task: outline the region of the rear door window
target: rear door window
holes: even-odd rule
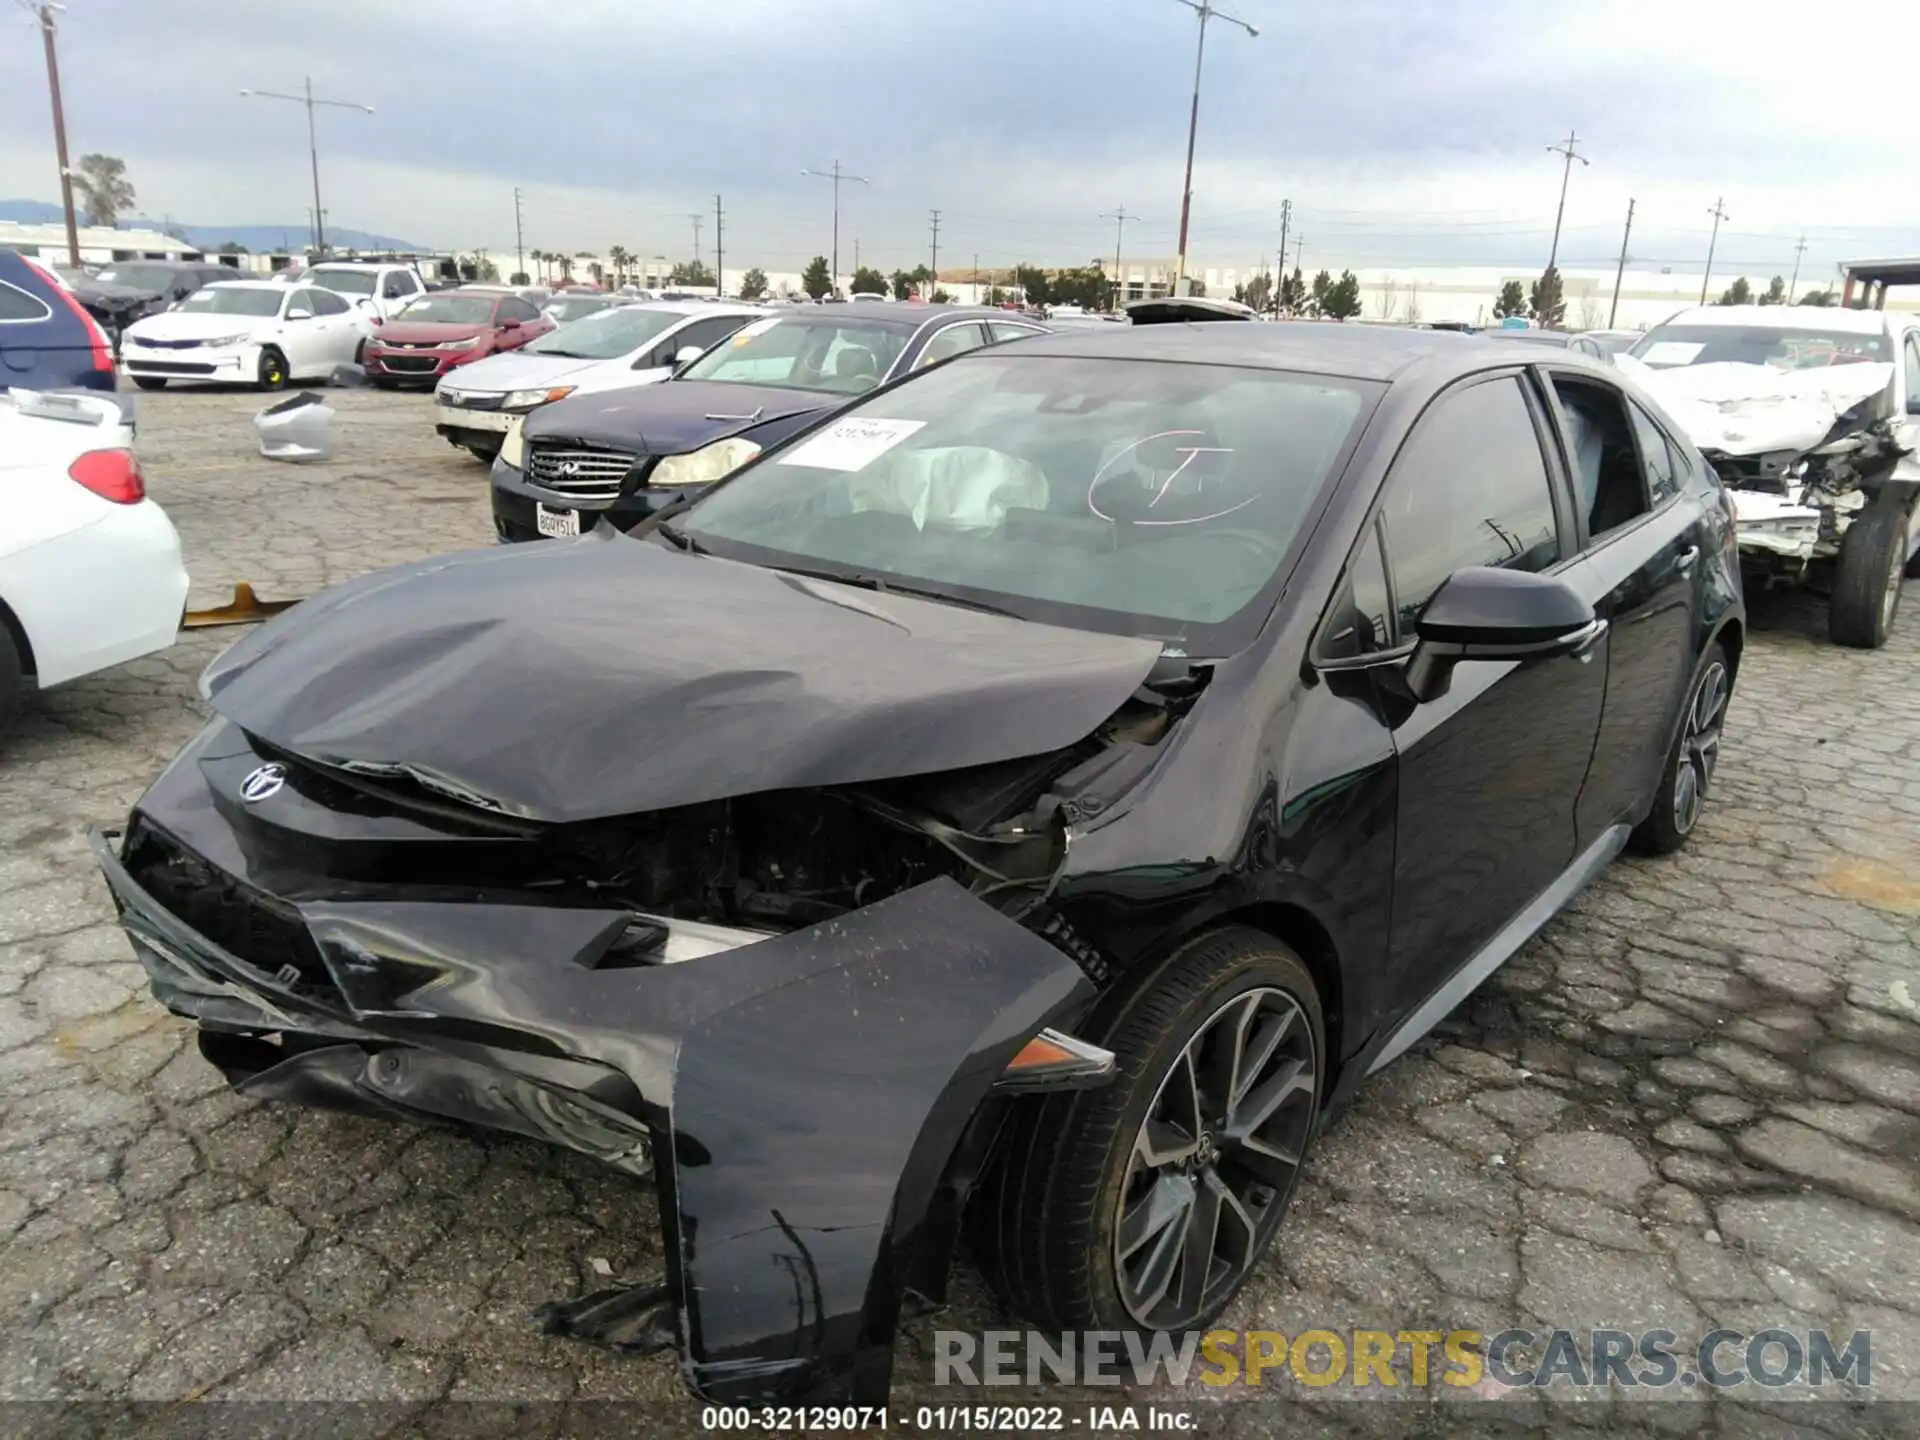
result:
[[[1577,510],[1586,517],[1588,536],[1596,539],[1648,512],[1648,477],[1634,439],[1624,397],[1610,386],[1557,371],[1549,379],[1564,420]]]
[[[51,316],[52,312],[49,306],[31,293],[5,282],[0,282],[0,322],[28,322],[45,320]]]

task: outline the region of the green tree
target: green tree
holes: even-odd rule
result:
[[[528,273],[524,271],[516,271],[510,276],[509,281],[510,284],[523,286],[531,283]]]
[[[1274,286],[1272,276],[1264,271],[1255,276],[1243,286],[1239,287],[1235,298],[1258,312],[1263,312],[1270,308],[1274,297]]]
[[[1775,275],[1770,281],[1766,290],[1758,298],[1757,303],[1761,305],[1780,305],[1786,303],[1785,283],[1782,277]]]
[[[946,290],[937,287],[933,292],[930,303],[937,305],[945,305],[952,303],[952,298]]]
[[[1110,300],[1111,285],[1105,273],[1097,267],[1086,266],[1060,270],[1045,282],[1047,303],[1058,305],[1075,305],[1090,311],[1104,309]]]
[[[1329,272],[1323,269],[1314,278],[1304,307],[1309,314],[1317,318],[1326,315],[1326,303],[1334,282]]]
[[[1339,279],[1329,286],[1322,302],[1323,313],[1333,319],[1344,320],[1360,316],[1362,309],[1359,280],[1350,270],[1343,270]]]
[[[895,271],[891,277],[891,282],[894,298],[903,301],[910,299],[916,279],[911,272],[903,269]]]
[[[1024,294],[1026,303],[1031,306],[1046,305],[1052,297],[1046,272],[1039,267],[1028,265],[1017,265],[1014,269],[1014,283]]]
[[[702,287],[715,285],[715,278],[712,271],[707,268],[702,261],[697,259],[690,261],[674,265],[669,278],[671,284]]]
[[[1836,304],[1836,296],[1830,288],[1810,291],[1800,296],[1794,303],[1801,305],[1820,307],[1830,307]]]
[[[802,287],[811,299],[818,300],[827,295],[833,288],[833,281],[829,271],[829,262],[825,255],[816,255],[806,266],[801,277]]]
[[[851,287],[853,293],[875,293],[884,295],[888,293],[889,287],[888,277],[876,269],[866,266],[859,266],[853,273]]]
[[[1549,266],[1530,288],[1528,312],[1534,322],[1543,328],[1558,329],[1564,324],[1566,307],[1561,275],[1555,266]]]
[[[1297,265],[1293,272],[1282,281],[1279,297],[1279,307],[1281,311],[1291,313],[1300,311],[1305,305],[1307,298],[1307,286],[1300,269]]]
[[[1715,303],[1722,306],[1736,306],[1752,304],[1754,299],[1752,289],[1747,279],[1743,276],[1735,279]]]
[[[761,299],[766,295],[768,288],[768,280],[764,270],[758,267],[752,267],[742,277],[739,289],[739,298],[748,301]]]
[[[86,222],[91,225],[110,227],[115,225],[120,215],[130,210],[136,202],[135,187],[126,179],[126,166],[120,158],[93,152],[81,157],[71,179],[86,211]]]
[[[1526,296],[1522,282],[1516,279],[1504,281],[1492,309],[1493,318],[1500,319],[1525,315],[1527,308]]]
[[[236,240],[231,239],[216,247],[215,253],[226,255],[242,255],[251,253],[247,247]]]

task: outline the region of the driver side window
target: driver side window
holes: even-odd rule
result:
[[[1560,544],[1551,486],[1534,417],[1518,377],[1505,376],[1444,394],[1422,417],[1392,465],[1380,514],[1395,593],[1398,629],[1408,634],[1436,590],[1457,568],[1484,566],[1540,572],[1559,562]]]

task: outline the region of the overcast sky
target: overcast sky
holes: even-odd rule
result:
[[[239,6],[182,0],[70,0],[59,38],[72,152],[105,151],[125,158],[144,213],[199,224],[305,224],[310,197],[303,116],[297,106],[239,97],[241,86],[296,92],[310,72],[317,94],[373,104],[376,112],[320,111],[320,172],[329,221],[440,246],[513,251],[513,186],[522,187],[527,247],[688,256],[699,210],[701,253],[712,262],[714,192],[726,200],[728,262],[788,272],[829,247],[830,184],[798,174],[839,160],[872,183],[844,188],[841,252],[890,269],[929,257],[929,209],[941,209],[941,265],[1081,262],[1114,252],[1116,207],[1143,218],[1127,226],[1124,251],[1136,259],[1174,252],[1197,18],[1176,0],[574,0],[551,6],[508,0],[331,0],[324,6]],[[1911,0],[1839,0],[1791,10],[1718,0],[1342,0],[1237,0],[1228,9],[1261,28],[1257,40],[1217,20],[1208,30],[1191,247],[1197,265],[1248,265],[1277,247],[1282,198],[1292,198],[1307,265],[1544,264],[1561,172],[1547,146],[1576,127],[1592,166],[1575,168],[1561,246],[1563,265],[1613,263],[1629,196],[1639,202],[1632,251],[1638,266],[1699,267],[1718,196],[1728,212],[1715,272],[1788,270],[1798,235],[1809,240],[1803,276],[1829,275],[1835,259],[1920,250],[1920,104],[1903,68],[1877,57],[1911,47]],[[0,31],[0,197],[57,199],[41,45],[25,15]],[[1851,74],[1831,55],[1852,45],[1861,59]]]

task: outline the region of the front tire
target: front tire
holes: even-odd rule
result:
[[[268,346],[262,350],[257,369],[256,386],[261,391],[277,391],[285,388],[289,381],[289,373],[285,357],[276,347]]]
[[[1652,855],[1672,854],[1684,846],[1700,819],[1718,761],[1726,707],[1731,696],[1732,676],[1724,647],[1716,640],[1709,648],[1688,693],[1687,703],[1662,775],[1661,786],[1650,813],[1630,835],[1630,844],[1640,853]]]
[[[1835,643],[1853,648],[1876,649],[1888,643],[1898,606],[1902,579],[1906,570],[1910,518],[1905,507],[1883,496],[1858,513],[1841,538],[1840,554],[1829,605],[1829,635]]]
[[[1026,1103],[975,1220],[976,1248],[996,1287],[1013,1308],[1050,1330],[1185,1330],[1205,1327],[1243,1286],[1279,1228],[1315,1129],[1326,1069],[1324,1021],[1315,983],[1296,955],[1264,932],[1232,926],[1189,941],[1135,984],[1104,1002],[1088,1035],[1116,1052],[1118,1076],[1107,1088]]]
[[[499,455],[501,447],[499,443],[491,444],[472,442],[456,442],[462,443],[464,448],[476,459],[490,466],[494,459]]]

